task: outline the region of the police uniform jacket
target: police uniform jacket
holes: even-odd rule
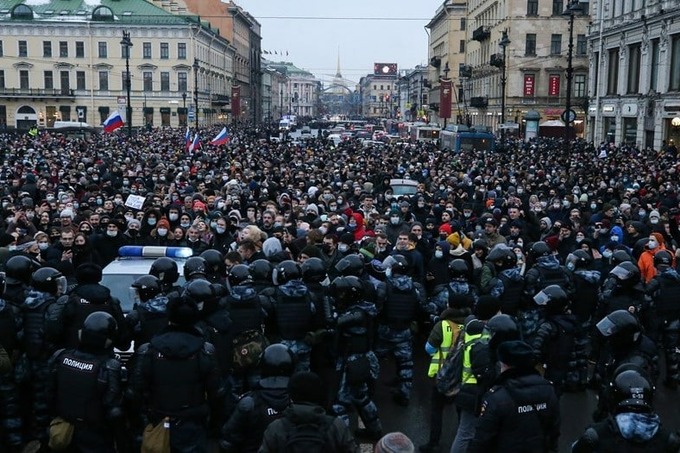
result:
[[[510,368],[500,375],[484,398],[474,438],[468,448],[467,453],[488,453],[493,452],[514,453],[540,453],[557,450],[557,443],[560,432],[559,402],[551,383],[542,377],[533,369]]]

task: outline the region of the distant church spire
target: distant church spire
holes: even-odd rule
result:
[[[342,78],[340,66],[340,62],[339,45],[338,47],[337,64],[337,68],[335,77],[340,79]]]

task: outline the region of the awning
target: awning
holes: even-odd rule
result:
[[[562,121],[558,120],[549,120],[539,124],[540,127],[565,127],[565,125]]]

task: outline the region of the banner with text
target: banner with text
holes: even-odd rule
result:
[[[524,76],[524,96],[527,97],[533,97],[534,95],[535,81],[535,76],[531,74],[527,74],[525,75]]]
[[[231,86],[231,110],[233,119],[238,119],[240,115],[241,111],[240,98],[240,86]]]
[[[451,118],[452,94],[452,82],[449,78],[445,80],[440,80],[440,99],[439,118]]]
[[[560,75],[550,75],[549,78],[549,96],[559,96],[560,92]]]

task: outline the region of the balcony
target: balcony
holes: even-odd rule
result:
[[[482,109],[487,107],[488,105],[488,98],[486,97],[472,97],[470,100],[470,105],[471,107],[480,108]]]
[[[492,54],[490,58],[490,65],[498,68],[502,68],[504,66],[503,55],[501,54]]]
[[[220,94],[213,94],[211,100],[211,104],[214,106],[224,106],[229,104],[230,102],[230,98],[228,95]]]
[[[71,89],[47,89],[25,88],[0,88],[0,98],[7,99],[29,99],[34,100],[43,99],[68,99],[75,100],[75,90]]]
[[[464,78],[471,78],[472,76],[472,67],[467,65],[461,65],[459,71],[459,77]]]
[[[441,65],[441,58],[438,56],[433,56],[430,60],[430,65],[436,68],[439,68]]]
[[[473,31],[472,35],[472,39],[476,41],[482,42],[483,41],[490,38],[490,33],[489,29],[483,26],[479,27]]]

